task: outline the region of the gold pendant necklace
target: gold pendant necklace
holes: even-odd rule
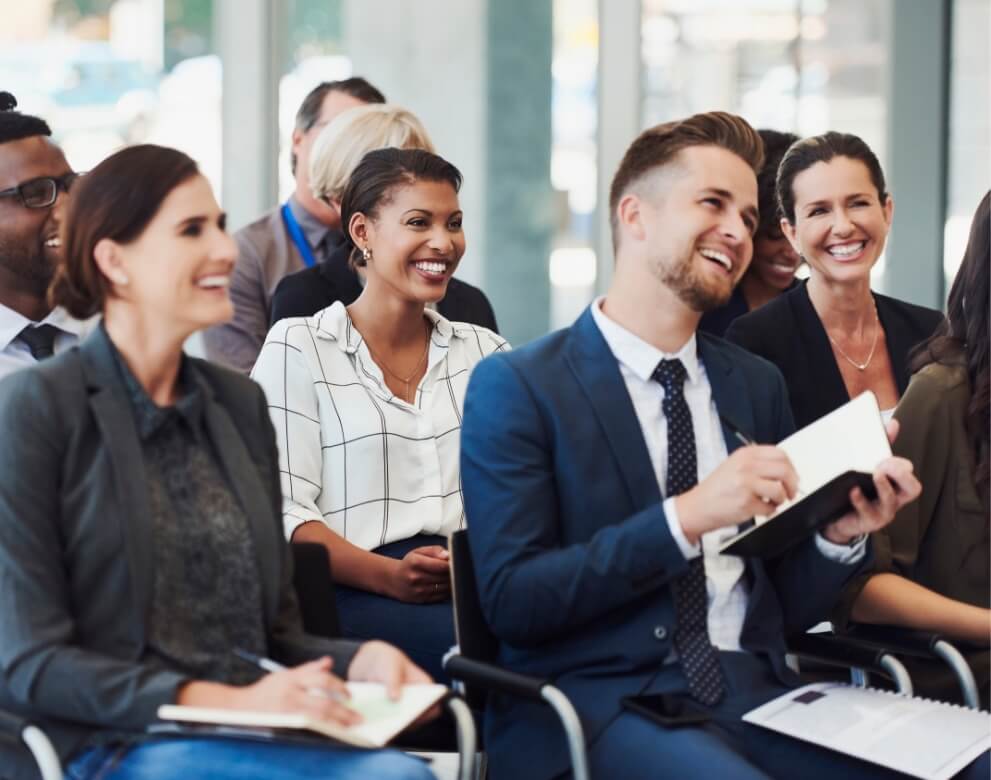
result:
[[[858,363],[849,356],[823,326],[828,338],[834,347],[845,360],[861,372],[865,371],[872,361],[876,349],[879,327],[879,321],[875,302],[874,307],[874,331],[870,350],[866,360],[862,363]]]
[[[368,341],[365,342],[368,349],[369,353],[378,365],[394,378],[404,384],[404,392],[402,399],[406,402],[412,404],[414,400],[409,397],[410,382],[413,378],[421,370],[428,356],[430,343],[430,332],[427,332],[425,346],[421,356],[412,372],[406,377],[402,377],[395,372],[378,356],[373,352]]]

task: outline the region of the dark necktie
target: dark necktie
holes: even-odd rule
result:
[[[52,356],[54,352],[54,345],[55,339],[59,332],[58,328],[48,324],[28,325],[19,334],[20,340],[26,344],[35,360],[39,361]]]
[[[722,674],[716,650],[710,642],[707,623],[707,595],[703,556],[699,555],[690,562],[688,573],[675,580],[672,585],[677,619],[673,640],[693,698],[706,705],[713,705],[722,698],[724,691]],[[667,456],[666,497],[677,496],[696,485],[698,478],[696,448],[692,420],[683,390],[687,370],[680,360],[661,360],[652,377],[665,388],[662,406],[667,422]]]

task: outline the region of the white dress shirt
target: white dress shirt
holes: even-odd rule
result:
[[[0,379],[16,370],[33,365],[37,362],[33,356],[27,344],[18,338],[22,330],[29,325],[50,324],[59,330],[54,342],[54,353],[58,354],[76,344],[91,330],[97,318],[81,321],[70,317],[66,311],[60,307],[56,307],[40,322],[35,322],[10,308],[0,304]]]
[[[698,481],[704,481],[728,455],[719,417],[704,366],[699,359],[695,333],[675,354],[666,353],[649,344],[607,317],[601,309],[602,297],[592,304],[593,318],[617,361],[640,425],[662,497],[665,493],[667,462],[667,421],[662,408],[664,393],[663,386],[652,377],[661,359],[679,359],[687,372],[683,393],[691,415],[696,445]],[[724,541],[738,533],[738,526],[728,526],[703,534],[700,545],[692,545],[687,540],[677,514],[674,497],[665,497],[663,509],[671,533],[687,560],[704,554],[708,602],[707,624],[711,643],[720,650],[738,651],[749,595],[743,558],[719,554],[718,549]],[[835,545],[817,534],[816,543],[824,555],[837,562],[855,563],[865,555],[865,540],[852,547]]]
[[[463,526],[464,518],[460,480],[460,430],[464,397],[471,370],[486,355],[509,348],[505,340],[486,328],[448,321],[435,311],[425,312],[433,326],[426,373],[417,388],[413,405],[393,395],[342,303],[337,302],[311,317],[281,319],[269,332],[251,376],[264,388],[278,442],[283,498],[283,517],[287,539],[304,522],[321,519],[330,529],[366,551],[419,534],[449,534]]]

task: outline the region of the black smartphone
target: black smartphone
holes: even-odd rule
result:
[[[687,697],[681,697],[664,694],[651,694],[636,696],[624,697],[621,701],[623,707],[665,727],[675,727],[704,724],[711,718],[705,709]]]

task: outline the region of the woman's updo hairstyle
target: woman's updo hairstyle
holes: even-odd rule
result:
[[[876,155],[862,139],[855,135],[836,132],[828,132],[821,135],[810,137],[794,143],[785,154],[778,168],[776,184],[776,190],[782,216],[791,224],[795,224],[794,180],[798,174],[820,162],[827,163],[837,157],[844,157],[862,162],[866,167],[882,204],[888,199],[883,171]]]
[[[49,291],[50,304],[64,307],[74,318],[84,319],[102,311],[112,286],[95,262],[94,251],[99,240],[107,238],[121,244],[127,244],[137,239],[151,221],[168,195],[178,186],[199,174],[196,162],[182,152],[168,147],[145,144],[125,148],[108,157],[80,179],[74,188],[61,229],[62,257]]]
[[[350,222],[354,214],[360,213],[371,219],[377,219],[380,207],[388,203],[397,187],[412,185],[416,181],[448,182],[457,193],[462,183],[462,175],[456,167],[439,156],[423,149],[407,149],[385,148],[368,152],[354,170],[344,190],[341,200],[341,222],[345,237],[352,247],[349,260],[352,266],[365,266],[365,261],[350,232]]]

